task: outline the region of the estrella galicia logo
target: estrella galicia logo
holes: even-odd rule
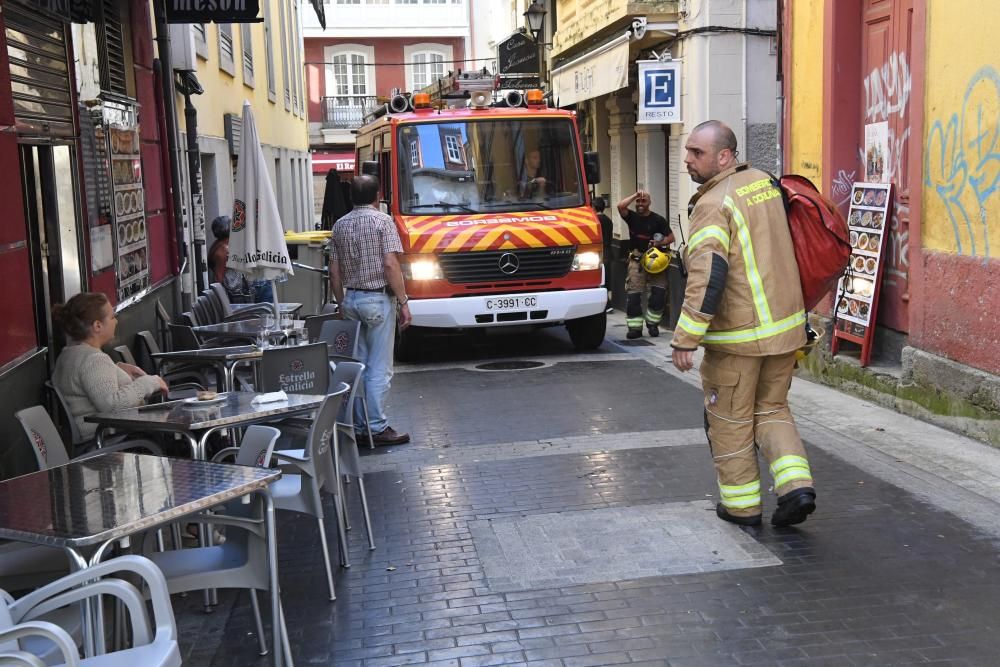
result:
[[[304,368],[304,362],[300,359],[294,359],[289,363],[289,367],[291,371],[296,372],[302,371]]]
[[[245,228],[246,222],[246,204],[242,200],[236,199],[234,203],[234,214],[232,224],[232,231],[237,232],[241,231]]]

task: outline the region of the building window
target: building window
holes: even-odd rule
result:
[[[424,4],[446,4],[447,0],[423,0]]]
[[[255,84],[251,24],[245,23],[240,24],[241,32],[241,42],[242,62],[243,80],[244,84],[253,88]]]
[[[409,142],[410,156],[410,163],[412,167],[416,168],[420,167],[420,145],[418,139],[414,139]]]
[[[263,1],[264,19],[264,30],[266,71],[268,99],[273,102],[276,100],[276,79],[274,69],[274,51],[272,39],[272,28],[271,3],[267,0]]]
[[[361,0],[336,0],[336,4],[341,5],[354,5],[361,4]]]
[[[419,53],[414,55],[412,68],[413,70],[413,90],[420,89],[438,80],[444,76],[444,56],[439,53],[432,53]]]
[[[281,46],[282,69],[283,79],[283,89],[284,105],[286,110],[290,110],[291,105],[290,82],[288,56],[289,52],[286,11],[286,2],[279,0],[278,4],[279,10],[279,27]]]
[[[204,23],[196,23],[191,25],[194,35],[194,39],[196,54],[203,59],[208,60],[208,51],[206,27]]]
[[[397,4],[418,4],[418,0],[395,0],[396,5]]]
[[[446,135],[445,139],[447,155],[449,162],[458,163],[462,163],[461,147],[459,138],[455,135]]]
[[[333,56],[332,63],[335,96],[339,98],[346,97],[362,97],[368,95],[367,73],[365,63],[365,55],[358,53],[342,53]]]
[[[304,99],[305,95],[304,90],[304,69],[302,61],[302,56],[304,47],[301,35],[301,22],[299,12],[299,7],[297,3],[293,3],[294,19],[292,37],[294,41],[293,51],[294,57],[294,78],[293,113],[301,116],[305,116]]]
[[[234,49],[232,26],[231,24],[218,24],[219,58],[219,68],[225,71],[231,75],[235,76]]]
[[[407,83],[410,90],[417,91],[437,81],[445,75],[446,71],[445,63],[449,62],[452,57],[452,48],[447,45],[430,43],[408,45],[404,47],[404,59],[407,63]]]

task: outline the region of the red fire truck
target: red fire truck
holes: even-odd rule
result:
[[[425,93],[395,97],[357,132],[356,163],[360,172],[377,174],[382,182],[382,206],[394,218],[403,246],[402,265],[413,319],[412,326],[397,339],[397,359],[414,358],[420,336],[432,331],[514,326],[547,326],[565,324],[574,346],[584,350],[599,347],[605,336],[607,295],[603,271],[601,226],[590,206],[587,184],[600,180],[597,153],[582,153],[574,113],[548,108],[539,91],[509,94],[497,105],[490,90],[473,90],[460,108],[449,108]]]

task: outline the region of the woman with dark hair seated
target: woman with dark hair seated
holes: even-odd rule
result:
[[[97,425],[83,421],[85,417],[92,414],[142,405],[148,395],[169,390],[162,377],[147,374],[136,366],[124,363],[116,363],[101,348],[114,340],[118,320],[105,294],[84,292],[72,297],[67,303],[53,307],[53,318],[66,334],[69,343],[59,355],[51,381],[65,398],[71,417],[75,419],[82,435],[86,438],[94,437]]]

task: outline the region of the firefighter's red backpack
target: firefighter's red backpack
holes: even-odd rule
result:
[[[776,179],[783,196],[801,282],[804,304],[807,311],[816,306],[823,297],[833,289],[848,265],[852,249],[849,238],[849,230],[845,219],[830,200],[821,194],[812,182],[804,176],[789,174]]]

